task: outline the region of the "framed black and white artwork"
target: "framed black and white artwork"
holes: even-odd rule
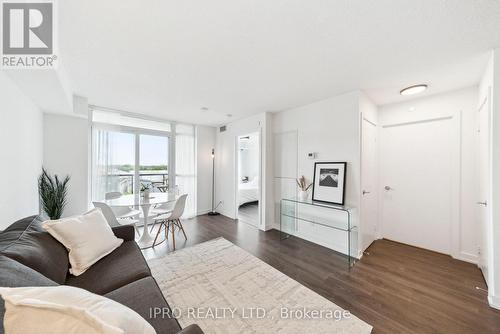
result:
[[[317,201],[340,205],[344,205],[346,172],[347,162],[316,162],[314,166],[313,195],[312,197],[313,201]]]

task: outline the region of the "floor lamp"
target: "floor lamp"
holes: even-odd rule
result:
[[[212,171],[213,169],[212,178],[212,210],[207,214],[210,216],[215,216],[220,214],[214,210],[216,210],[215,204],[214,200],[215,202],[215,151],[212,147],[211,158],[212,156]]]

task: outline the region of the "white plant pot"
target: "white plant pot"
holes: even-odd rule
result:
[[[298,196],[299,200],[304,201],[308,199],[308,192],[306,191],[299,190]]]

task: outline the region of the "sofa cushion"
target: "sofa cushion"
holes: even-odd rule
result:
[[[94,264],[86,271],[82,274],[78,276],[68,275],[66,284],[82,288],[101,295],[109,292],[137,280],[151,275],[150,270],[137,244],[133,241],[126,241],[112,252]]]
[[[17,221],[0,234],[0,254],[13,259],[39,272],[54,281],[60,284],[65,282],[69,266],[68,259],[68,253],[65,247],[56,240],[48,233],[44,231],[41,225],[43,219],[39,216],[33,216]]]
[[[70,267],[69,272],[73,275],[78,276],[82,274],[95,263],[112,252],[123,243],[123,239],[116,238],[100,208],[95,208],[83,214],[55,220],[48,220],[41,225],[48,232],[57,240],[64,245],[69,252],[69,259]]]
[[[41,223],[47,219],[48,219],[46,216],[42,215],[34,215],[24,218],[23,218],[13,223],[6,228],[2,233],[9,232],[21,232],[27,229],[28,229],[41,232],[45,230],[41,227]]]
[[[0,287],[16,287],[39,286],[54,286],[58,285],[57,283],[44,276],[38,272],[14,260],[4,256],[0,256]],[[2,298],[0,298],[0,333],[3,333],[3,322],[5,310],[4,302]]]
[[[6,303],[6,311],[4,319],[4,326],[7,333],[35,333],[39,334],[72,333],[103,333],[126,334],[156,334],[155,330],[147,321],[134,311],[122,304],[105,297],[93,294],[83,289],[61,285],[53,287],[28,287],[6,288],[0,287],[0,294]]]
[[[152,277],[147,277],[131,283],[111,292],[106,294],[105,296],[122,304],[132,309],[146,319],[153,327],[157,333],[165,334],[174,333],[178,333],[181,329],[176,319],[168,311],[170,308],[156,282]],[[163,313],[156,316],[151,316],[157,310],[161,310]]]
[[[113,227],[112,226],[112,230],[114,234],[117,238],[123,239],[125,241],[134,241],[135,235],[135,231],[134,226],[130,225],[121,225]]]
[[[15,287],[38,286],[54,286],[59,284],[51,280],[40,273],[10,258],[4,256],[0,256],[0,286],[5,287]]]

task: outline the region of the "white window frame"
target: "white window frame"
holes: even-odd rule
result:
[[[169,187],[175,187],[175,180],[176,176],[175,171],[175,123],[171,122],[164,122],[170,124],[171,128],[171,131],[164,131],[147,129],[96,122],[92,122],[92,109],[89,116],[90,118],[91,143],[90,148],[91,163],[90,174],[90,190],[89,195],[93,194],[93,178],[94,154],[93,150],[94,130],[98,129],[106,131],[133,134],[135,137],[135,167],[140,166],[140,135],[148,135],[164,137],[168,137],[168,177]],[[134,168],[134,193],[136,194],[140,192],[140,183],[139,168]]]

